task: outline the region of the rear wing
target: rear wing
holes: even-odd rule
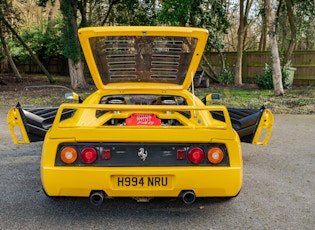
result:
[[[154,106],[116,105],[95,105],[73,104],[63,104],[59,107],[48,107],[32,109],[22,108],[19,104],[8,112],[8,124],[14,144],[20,144],[40,141],[44,140],[46,133],[52,126],[59,127],[61,123],[60,122],[73,116],[74,111],[82,109],[94,111],[94,117],[96,111],[113,111],[110,115],[103,117],[112,117],[120,119],[127,119],[131,113],[154,111],[166,112],[170,110],[180,112],[189,111],[193,113],[196,111],[205,110],[209,111],[215,120],[224,121],[220,125],[219,129],[234,129],[239,135],[242,142],[263,145],[267,144],[272,131],[273,123],[273,116],[271,112],[263,107],[259,110],[237,109],[228,109],[224,106],[168,106],[158,105]],[[176,113],[163,113],[163,118],[168,119],[173,119],[177,117]],[[183,118],[183,121],[193,125],[188,119]],[[125,113],[118,114],[113,112],[116,111],[124,111]],[[101,119],[100,123],[104,122]]]

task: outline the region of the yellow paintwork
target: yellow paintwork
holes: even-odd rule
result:
[[[225,106],[204,106],[200,100],[191,95],[188,91],[184,90],[177,94],[182,95],[186,94],[195,99],[195,106],[172,106],[124,105],[103,105],[91,103],[102,95],[101,89],[87,99],[83,104],[65,104],[61,105],[51,129],[47,134],[44,142],[41,166],[41,174],[43,186],[47,194],[53,196],[89,196],[91,190],[104,190],[108,196],[116,197],[121,196],[128,196],[132,197],[139,196],[153,197],[158,196],[178,196],[182,190],[193,190],[197,196],[234,196],[239,192],[242,182],[242,158],[239,137],[233,129],[229,119],[225,122],[211,119],[209,110],[222,111],[227,119],[229,115]],[[229,153],[230,166],[226,167],[205,166],[169,167],[72,167],[54,166],[56,150],[59,143],[68,142],[94,142],[103,140],[110,142],[139,142],[206,143],[224,143]],[[155,112],[159,116],[179,117],[178,113],[165,114],[165,111],[175,110],[180,111],[195,111],[195,117],[186,120],[187,126],[156,126],[131,127],[121,126],[102,126],[107,116],[103,116],[98,119],[89,119],[94,116],[96,110],[109,110],[121,112],[108,115],[118,118],[128,117],[132,112],[149,113]],[[169,189],[162,188],[146,189],[114,189],[110,178],[115,175],[138,176],[169,176],[173,178],[172,185]],[[59,122],[63,109],[77,109],[75,116],[71,119]],[[116,94],[121,91],[111,91],[110,94]],[[127,90],[128,94],[137,90]],[[165,93],[175,93],[166,89]]]
[[[131,130],[127,129],[114,130],[115,128],[102,130],[86,129],[80,130],[76,133],[75,138],[65,138],[65,136],[73,136],[73,128],[64,130],[65,132],[56,133],[57,136],[63,134],[64,139],[47,138],[44,143],[41,167],[41,175],[43,187],[48,195],[53,196],[80,196],[85,197],[89,196],[91,190],[104,190],[109,197],[119,197],[123,196],[138,197],[178,196],[182,190],[193,190],[198,197],[215,196],[235,196],[240,190],[242,183],[242,159],[239,139],[237,135],[231,135],[235,139],[227,140],[222,140],[224,134],[230,132],[226,130],[217,131],[213,133],[209,130],[175,130],[169,133],[164,130],[160,129],[156,132],[148,129],[143,129],[136,128]],[[72,167],[54,166],[56,149],[57,145],[62,142],[80,142],[83,137],[85,142],[94,141],[96,137],[101,135],[104,140],[113,141],[118,139],[123,142],[126,141],[138,141],[149,142],[158,140],[163,142],[172,140],[172,142],[209,142],[209,141],[225,143],[230,156],[230,167],[225,167],[221,166],[217,167],[194,166],[180,167]],[[167,189],[163,188],[145,189],[118,189],[114,187],[111,181],[111,176],[171,176],[173,179],[171,188]],[[217,139],[210,139],[210,134],[217,137]],[[48,135],[52,135],[51,130]]]
[[[270,110],[266,109],[263,113],[259,124],[256,131],[255,135],[253,139],[252,144],[263,145],[267,145],[269,139],[272,131],[274,120],[274,118],[272,113]],[[260,138],[263,138],[263,140],[260,140]],[[265,134],[262,133],[265,131]]]
[[[42,168],[42,182],[46,192],[51,196],[72,196],[89,197],[91,190],[104,190],[109,197],[159,197],[163,196],[172,197],[177,197],[182,190],[193,190],[198,197],[236,196],[240,189],[242,182],[242,171],[241,167],[209,167],[205,168],[191,167],[133,167],[131,170],[130,167],[113,167],[109,168],[103,167],[75,167],[65,167],[51,168],[46,166]],[[173,176],[172,186],[169,189],[161,188],[132,189],[128,188],[116,189],[111,182],[111,175],[128,176],[139,176],[143,175],[148,176]]]
[[[92,190],[103,190],[109,197],[158,197],[162,196],[176,197],[184,190],[193,190],[197,197],[225,196],[229,197],[237,195],[242,185],[243,171],[241,147],[239,136],[233,129],[227,108],[223,106],[205,106],[201,100],[188,91],[201,58],[208,34],[207,30],[201,29],[177,27],[94,27],[79,29],[79,38],[93,79],[98,90],[85,99],[82,104],[62,104],[57,113],[53,124],[46,134],[43,146],[40,170],[43,188],[49,196],[78,196],[85,197],[89,196]],[[197,46],[183,84],[181,85],[162,83],[115,83],[104,85],[98,72],[89,43],[89,38],[95,36],[123,36],[126,35],[151,36],[178,36],[198,38]],[[77,166],[55,166],[55,161],[57,149],[60,143],[85,143],[83,142],[150,143],[217,143],[225,145],[229,156],[229,166],[200,166],[196,165],[172,167],[109,167]],[[123,95],[141,94],[174,95],[185,98],[189,105],[119,105],[99,104],[102,97],[109,95]],[[181,126],[108,126],[102,124],[113,118],[127,118],[134,113],[153,113],[158,117],[176,119],[185,125]],[[114,186],[111,180],[117,176],[167,176],[171,182],[169,187],[160,187],[139,189],[119,188]],[[17,109],[12,109],[7,117],[12,137],[15,143],[28,143],[27,135],[20,115]],[[273,124],[273,117],[270,111],[266,110],[257,130],[253,143],[258,144],[267,144]],[[66,109],[76,109],[74,116],[61,122],[62,111]],[[220,111],[224,114],[225,122],[213,119],[209,111]],[[14,127],[20,127],[23,139],[18,141],[14,133]],[[99,117],[94,116],[98,110],[113,111]],[[267,129],[267,135],[263,141],[258,141],[263,129]],[[182,115],[177,111],[190,111],[192,116],[188,118]]]
[[[135,88],[148,90],[153,88],[168,89],[188,89],[190,86],[194,75],[199,65],[208,37],[208,31],[205,29],[185,27],[161,27],[139,26],[118,26],[116,27],[95,27],[81,28],[78,32],[81,45],[90,71],[95,84],[98,89],[115,89],[119,88],[126,89]],[[89,41],[89,38],[98,36],[172,36],[189,37],[198,38],[198,42],[190,65],[187,70],[186,79],[183,83],[183,85],[154,83],[141,84],[137,83],[124,83],[104,85],[102,81],[95,62],[93,56]]]
[[[8,124],[8,125],[12,139],[15,145],[16,144],[29,144],[30,142],[25,128],[19,111],[18,108],[14,107],[10,109],[7,116]],[[19,138],[17,134],[19,134],[20,138]],[[18,129],[19,129],[19,131],[15,130]]]

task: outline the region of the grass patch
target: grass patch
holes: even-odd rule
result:
[[[195,89],[196,95],[202,98],[211,93],[215,93],[220,94],[221,98],[220,100],[213,100],[210,104],[223,105],[228,107],[243,108],[259,108],[263,105],[274,113],[283,114],[315,114],[315,87],[293,87],[290,89],[285,90],[285,95],[280,97],[276,97],[273,90],[263,90],[254,85],[244,85],[241,87],[236,87],[232,85],[227,86],[214,84],[209,87],[211,88],[199,88]],[[24,106],[57,106],[64,102],[72,102],[64,100],[64,94],[67,92],[71,92],[71,90],[64,87],[60,87],[59,85],[68,86],[70,85],[70,78],[63,76],[54,76],[55,84],[49,84],[46,76],[42,75],[34,75],[30,76],[25,76],[23,82],[18,82],[12,81],[12,76],[1,77],[8,85],[0,85],[0,105],[5,106],[15,106],[18,101]],[[89,82],[92,87],[88,90],[80,91],[79,94],[82,98],[86,98],[90,94],[96,90],[92,82]],[[42,88],[31,86],[43,86]]]
[[[259,108],[264,105],[267,108],[271,109],[274,113],[287,114],[315,114],[315,88],[306,87],[286,90],[284,96],[274,96],[273,90],[248,89],[240,88],[234,88],[221,87],[213,89],[197,89],[195,94],[201,98],[205,97],[208,93],[215,93],[220,94],[221,98],[220,100],[213,100],[210,104],[224,105],[228,107],[243,108]]]

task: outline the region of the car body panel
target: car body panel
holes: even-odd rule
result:
[[[227,167],[222,166],[218,167],[200,167],[196,166],[184,167],[148,167],[144,166],[140,167],[102,167],[88,166],[84,167],[54,166],[53,162],[55,161],[54,154],[49,154],[45,153],[42,159],[41,176],[44,189],[51,196],[80,196],[85,197],[90,195],[91,189],[105,191],[108,197],[135,197],[139,196],[148,197],[159,197],[164,196],[177,197],[182,190],[193,190],[197,196],[207,197],[208,196],[235,196],[240,190],[242,183],[242,162],[241,155],[238,153],[230,157],[231,165]],[[114,186],[111,179],[113,176],[167,176],[172,177],[172,183],[170,187],[166,188],[163,186],[155,186],[151,188],[137,188],[133,189],[129,187],[120,189]],[[56,140],[51,140],[44,142],[43,149],[49,150],[53,153],[57,152],[55,148],[58,143],[71,141],[70,139]],[[230,152],[235,149],[240,151],[240,147],[234,139],[227,145]]]

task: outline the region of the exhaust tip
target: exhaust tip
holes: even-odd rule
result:
[[[105,193],[102,191],[92,191],[90,195],[90,201],[93,205],[98,206],[102,204],[105,196]]]
[[[183,202],[186,204],[190,204],[194,203],[194,202],[196,198],[195,193],[192,191],[184,191],[182,194]]]

